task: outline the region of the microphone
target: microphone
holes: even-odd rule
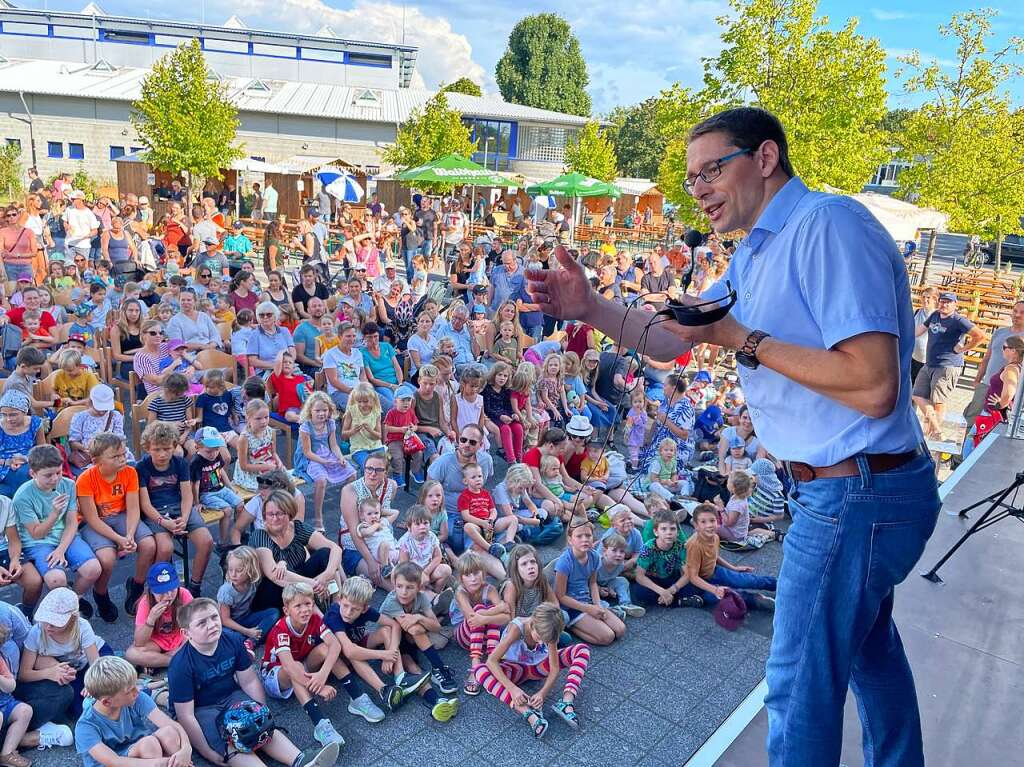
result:
[[[704,237],[700,232],[694,229],[688,229],[685,234],[683,240],[687,247],[691,249],[698,247],[703,243]]]
[[[679,324],[691,327],[708,325],[725,317],[737,300],[737,293],[732,288],[731,283],[726,282],[726,298],[700,302],[696,304],[684,304],[673,301],[668,301],[665,308],[659,314],[673,319]],[[684,242],[691,250],[689,267],[682,279],[682,288],[684,295],[689,288],[695,268],[696,259],[695,248],[703,243],[704,237],[698,230],[689,229],[684,236]],[[722,301],[726,302],[723,306]]]

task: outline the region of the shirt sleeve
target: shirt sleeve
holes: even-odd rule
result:
[[[465,492],[460,493],[457,502],[457,508],[459,512],[465,511],[469,511],[470,507],[470,498],[467,491],[463,491]]]
[[[125,484],[125,488],[126,492],[139,492],[139,484],[138,475],[134,467],[129,466],[122,470],[123,476],[121,477]]]
[[[647,571],[651,566],[653,561],[652,552],[652,544],[646,544],[641,547],[638,557],[637,566]]]

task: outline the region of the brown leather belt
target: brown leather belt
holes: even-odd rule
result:
[[[791,477],[798,482],[809,482],[819,478],[837,478],[853,476],[860,474],[856,455],[829,466],[819,467],[814,467],[802,462],[796,462],[784,461],[784,467]],[[883,473],[900,467],[923,454],[923,449],[919,447],[911,451],[894,454],[864,454],[868,465],[872,473]]]

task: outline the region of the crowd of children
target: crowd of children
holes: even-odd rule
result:
[[[71,689],[53,721],[74,725],[76,750],[86,765],[146,763],[183,767],[198,755],[215,764],[256,767],[259,753],[294,767],[332,765],[344,743],[335,713],[340,691],[350,714],[374,725],[416,699],[442,724],[459,715],[460,698],[485,691],[516,712],[538,739],[554,724],[576,729],[587,719],[576,705],[594,646],[612,645],[628,634],[628,623],[657,608],[713,606],[735,595],[748,607],[769,606],[775,579],[724,559],[719,548],[754,549],[781,538],[786,495],[773,461],[751,450],[732,385],[716,390],[702,373],[690,383],[676,374],[662,394],[627,364],[618,399],[606,399],[598,348],[567,350],[566,338],[599,339],[597,333],[575,331],[532,344],[516,324],[518,312],[500,308],[491,323],[485,292],[475,291],[469,343],[453,331],[464,304],[424,324],[414,377],[392,384],[339,365],[327,385],[302,373],[307,358],[347,360],[350,333],[378,334],[378,325],[351,326],[347,302],[317,320],[318,335],[302,357],[284,348],[264,372],[231,386],[235,371],[203,367],[181,339],[165,339],[156,376],[142,375],[145,422],[127,425],[116,395],[94,364],[111,315],[142,299],[152,284],[96,284],[77,306],[67,344],[56,344],[35,310],[24,311],[24,335],[0,400],[0,585],[18,584],[23,612],[31,621],[17,672],[0,663],[0,765],[29,766],[17,749],[44,738],[27,698]],[[267,560],[268,520],[286,515],[335,548],[355,539],[370,559],[321,580],[293,574],[285,561]],[[119,560],[131,563],[122,607],[134,624],[129,646],[111,648],[89,620],[118,621],[110,585]],[[256,328],[253,313],[204,293],[200,309],[234,323],[231,349],[246,349]],[[353,520],[338,531],[323,510],[328,491],[354,481],[361,488]],[[135,337],[160,329],[180,307],[185,278],[173,276]],[[278,701],[294,697],[309,719],[308,732],[287,733],[273,723]],[[468,654],[469,670],[460,685],[440,652],[451,639]],[[48,445],[43,421],[76,406],[66,437]],[[719,491],[701,498],[699,464],[722,470]],[[418,502],[401,512],[393,500],[398,486],[419,490]],[[283,431],[294,440],[292,467],[278,448]],[[177,548],[188,552],[187,580],[178,572]],[[536,546],[561,546],[545,566]],[[126,445],[140,429],[138,457]],[[492,453],[508,468],[495,477]],[[384,474],[371,493],[365,477]],[[51,387],[33,385],[49,369]],[[309,499],[294,484],[298,477],[309,485]],[[218,588],[208,588],[212,559]]]

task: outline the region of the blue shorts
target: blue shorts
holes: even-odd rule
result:
[[[200,503],[205,507],[219,510],[232,509],[237,509],[242,503],[242,498],[231,489],[232,488],[224,487],[218,490],[204,493],[200,495]]]
[[[345,548],[342,552],[342,568],[346,575],[353,576],[357,574],[357,567],[364,559],[362,555],[358,550]]]
[[[15,708],[22,702],[9,693],[0,693],[0,715],[2,715],[4,726],[8,724]]]
[[[116,548],[115,542],[89,527],[83,527],[80,531],[81,536],[94,552],[104,548]],[[126,535],[126,512],[119,513],[102,519],[114,532],[122,536]],[[139,521],[134,537],[135,543],[139,543],[142,539],[153,536],[153,532],[144,521]]]
[[[67,566],[56,568],[63,570],[71,569],[77,571],[84,563],[96,558],[91,546],[77,533],[65,553],[65,558],[68,562]],[[39,543],[25,549],[24,553],[27,558],[34,563],[41,576],[45,576],[52,568],[46,560],[56,547],[47,543]]]

